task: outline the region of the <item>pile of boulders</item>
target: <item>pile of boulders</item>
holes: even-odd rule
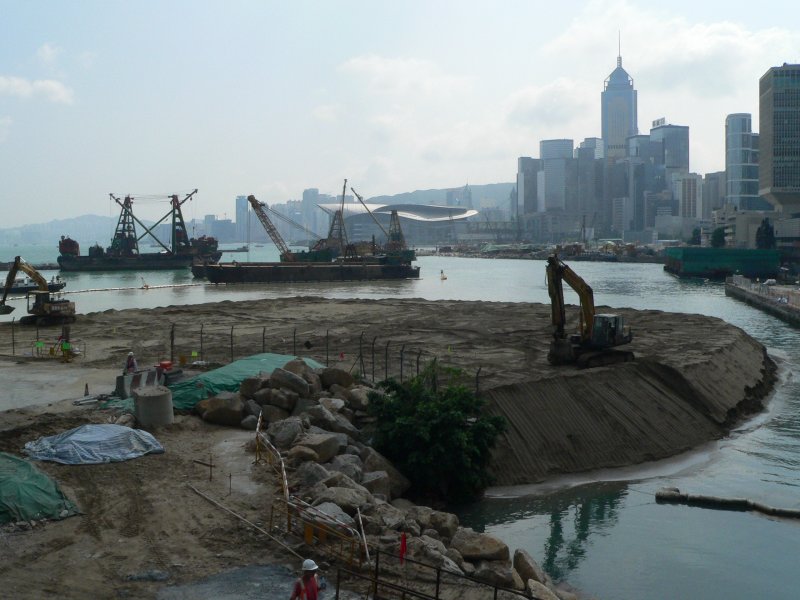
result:
[[[203,419],[213,423],[255,429],[259,413],[270,440],[283,455],[289,468],[291,492],[328,516],[357,530],[362,526],[369,543],[389,553],[399,554],[402,533],[406,534],[408,557],[457,575],[463,575],[490,584],[527,592],[535,598],[568,600],[577,597],[557,588],[527,552],[518,549],[511,558],[508,546],[495,537],[460,526],[456,515],[413,504],[401,496],[411,487],[408,479],[364,439],[364,424],[370,421],[367,412],[371,387],[355,380],[351,374],[338,368],[311,369],[304,361],[296,359],[270,373],[244,379],[238,392],[225,392],[197,403],[196,410]],[[408,563],[403,568],[404,576],[422,580],[435,578],[435,571]],[[382,570],[401,569],[399,561],[382,562]]]

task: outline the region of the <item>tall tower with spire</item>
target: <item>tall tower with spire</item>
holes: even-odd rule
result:
[[[604,89],[601,95],[601,128],[606,150],[606,158],[623,158],[626,154],[626,138],[638,134],[637,95],[633,80],[622,66],[621,47],[620,45],[617,61],[617,66],[604,82]]]

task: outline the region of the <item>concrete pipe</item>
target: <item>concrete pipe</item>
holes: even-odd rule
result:
[[[134,414],[140,426],[145,429],[159,427],[173,423],[174,419],[172,399],[172,392],[164,386],[148,386],[133,389],[134,405]]]

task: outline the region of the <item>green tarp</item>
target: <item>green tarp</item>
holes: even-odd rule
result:
[[[58,519],[73,515],[78,512],[74,504],[63,495],[56,482],[29,462],[13,455],[0,452],[0,524],[15,521],[39,520],[44,518]]]
[[[225,366],[169,386],[173,396],[173,405],[176,410],[191,410],[199,401],[224,391],[237,391],[241,383],[245,378],[255,376],[261,373],[271,374],[274,369],[282,367],[287,363],[297,358],[291,355],[284,355],[269,353],[264,353],[237,360]],[[310,368],[321,368],[325,366],[309,358],[302,358]]]

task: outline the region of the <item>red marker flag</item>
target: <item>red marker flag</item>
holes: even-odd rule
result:
[[[399,556],[400,558],[400,565],[404,564],[404,560],[407,550],[407,543],[406,534],[404,531],[401,535]]]
[[[344,352],[340,352],[339,359],[340,360],[344,360],[345,357]]]

